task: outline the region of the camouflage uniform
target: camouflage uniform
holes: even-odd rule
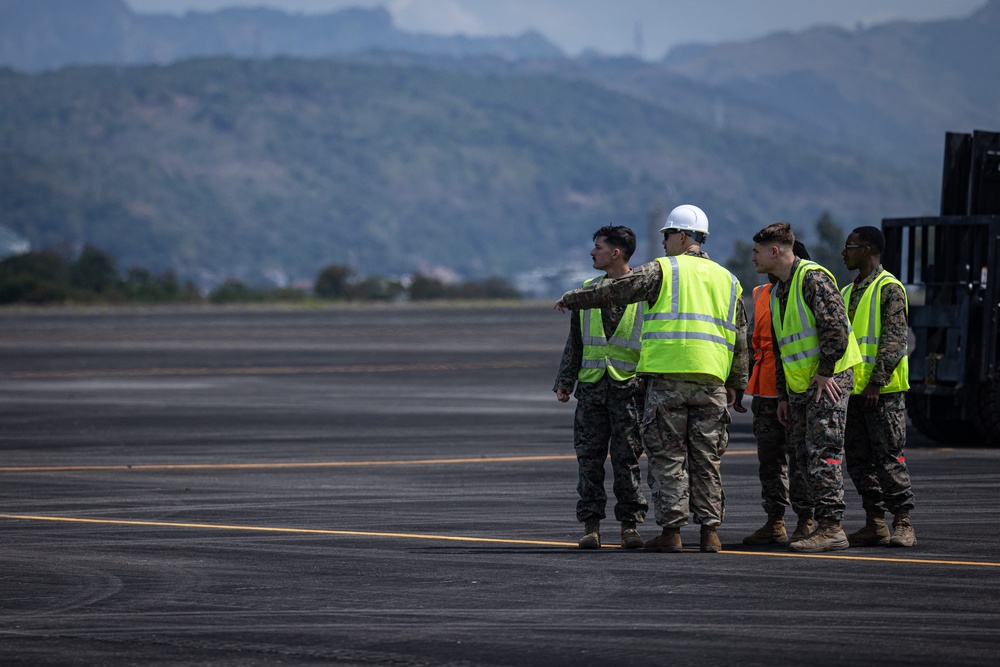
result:
[[[847,471],[862,499],[863,506],[867,513],[884,514],[887,510],[893,514],[913,510],[914,503],[910,480],[903,452],[906,440],[905,392],[881,393],[876,406],[866,407],[862,395],[852,395],[848,406],[845,450]],[[880,307],[882,327],[875,364],[869,383],[885,387],[896,367],[907,352],[907,325],[905,296],[897,284],[886,284],[881,291]],[[852,318],[865,291],[883,271],[880,264],[867,278],[856,282],[852,291],[848,312]]]
[[[610,454],[614,478],[613,491],[616,498],[615,515],[617,521],[643,522],[649,506],[641,490],[642,481],[639,460],[643,450],[639,424],[639,380],[635,377],[621,383],[606,373],[598,382],[577,382],[583,351],[582,336],[579,319],[574,315],[553,391],[563,389],[574,392],[577,403],[574,421],[574,442],[578,463],[579,477],[577,489],[580,498],[575,511],[579,522],[604,519],[607,496],[604,486],[606,460]],[[604,331],[614,333],[626,308],[622,306],[601,309]]]
[[[719,468],[721,457],[728,446],[728,425],[731,420],[726,404],[726,387],[742,390],[746,388],[748,362],[746,340],[747,314],[741,299],[736,312],[737,338],[730,375],[724,385],[711,375],[691,374],[675,375],[647,374],[646,399],[642,423],[643,441],[648,459],[648,481],[652,490],[656,522],[665,527],[685,526],[691,513],[697,523],[712,526],[720,524],[724,517],[724,496]],[[623,277],[566,293],[562,298],[563,305],[575,310],[644,301],[654,303],[659,297],[663,275],[659,264],[655,261],[636,268]],[[701,251],[685,253],[708,260],[708,255]]]
[[[815,402],[817,386],[810,386],[805,393],[788,392],[782,363],[776,365],[779,400],[788,400],[792,425],[788,435],[794,447],[797,466],[813,501],[816,518],[843,520],[845,506],[841,463],[844,450],[844,437],[848,401],[853,385],[853,368],[834,374],[835,365],[847,349],[851,333],[844,300],[835,283],[824,271],[807,271],[802,280],[804,303],[816,315],[816,327],[819,340],[820,358],[816,374],[834,378],[841,391],[841,400],[834,402],[824,394],[819,403]],[[772,291],[779,304],[780,316],[784,318],[791,280],[802,259],[796,258],[788,281],[778,281]],[[777,359],[781,358],[777,334],[772,331],[774,339],[774,353]]]
[[[696,524],[719,525],[724,520],[725,498],[720,471],[721,458],[727,449],[731,419],[728,409],[725,387],[707,374],[701,382],[663,376],[649,381],[642,427],[648,459],[648,479],[652,490],[656,522],[663,527],[680,527],[687,524],[689,515],[693,514]]]
[[[762,505],[769,519],[783,518],[787,507],[791,506],[796,515],[801,518],[813,518],[812,503],[803,477],[799,472],[794,450],[789,439],[788,432],[777,419],[778,398],[754,396],[751,402],[753,417],[753,432],[757,441],[757,448]]]
[[[765,396],[756,395],[751,399],[752,427],[757,444],[758,474],[761,485],[762,506],[769,520],[783,519],[787,507],[791,506],[799,519],[812,519],[813,507],[803,477],[798,471],[794,450],[788,436],[788,431],[777,418],[778,397],[770,394]],[[749,319],[747,338],[751,361],[757,358],[758,354],[773,358],[773,348],[758,350],[754,344],[754,331],[758,324],[756,311],[755,316]],[[759,324],[770,329],[771,323],[769,319]],[[751,378],[757,370],[751,362]]]

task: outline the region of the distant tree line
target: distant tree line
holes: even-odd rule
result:
[[[117,269],[115,259],[103,250],[87,245],[74,260],[54,250],[35,251],[0,260],[0,304],[102,303],[184,303],[295,302],[313,298],[331,301],[384,301],[452,299],[521,299],[520,293],[501,277],[453,284],[421,274],[405,280],[374,275],[357,279],[349,266],[329,265],[319,272],[311,294],[300,288],[254,286],[237,279],[229,279],[204,296],[192,281],[181,282],[171,270],[156,274],[145,268],[133,267],[122,273]]]
[[[321,270],[315,282],[314,292],[317,297],[325,299],[358,301],[375,300],[394,300],[405,298],[415,301],[441,299],[520,299],[521,294],[503,278],[493,277],[478,281],[468,281],[456,284],[448,283],[434,277],[417,274],[405,282],[380,276],[370,276],[356,281],[351,268],[341,265],[330,265]]]
[[[834,220],[829,212],[823,212],[815,222],[812,234],[794,224],[792,227],[797,239],[805,244],[811,259],[831,271],[835,277],[839,286],[843,287],[853,277],[843,264],[841,251],[846,240],[847,233]],[[750,294],[753,286],[768,282],[766,275],[757,274],[751,260],[753,245],[752,241],[736,240],[728,259],[724,264],[740,281],[746,295]]]
[[[180,281],[171,270],[157,274],[145,268],[133,267],[122,273],[116,267],[115,259],[105,251],[87,244],[74,260],[51,249],[9,257],[0,262],[0,304],[103,303],[184,303],[297,302],[312,298],[328,301],[394,301],[518,299],[523,297],[506,279],[498,277],[455,283],[420,274],[404,279],[372,275],[359,278],[349,266],[330,264],[317,274],[311,294],[300,288],[255,286],[234,278],[227,280],[204,296],[192,281]],[[813,235],[796,228],[797,236],[805,242],[813,260],[828,268],[842,285],[851,278],[842,263],[840,253],[846,234],[827,212],[816,220]],[[765,283],[767,277],[756,274],[751,263],[752,242],[737,240],[725,264],[739,278],[747,294],[754,285]]]
[[[85,246],[74,261],[50,249],[9,257],[0,262],[0,303],[18,303],[39,304],[68,302],[91,303],[125,303],[188,302],[201,300],[201,295],[190,281],[182,284],[171,271],[156,275],[144,268],[133,268],[121,275],[117,269],[114,258],[106,252],[91,246]]]

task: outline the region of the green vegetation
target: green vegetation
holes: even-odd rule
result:
[[[806,245],[812,259],[832,272],[841,288],[853,279],[852,272],[847,270],[843,262],[842,250],[851,227],[846,230],[836,223],[828,212],[824,212],[815,223],[815,236],[808,235],[801,239]]]
[[[134,267],[122,274],[117,270],[115,260],[108,252],[86,245],[74,261],[50,250],[14,256],[0,261],[0,304],[56,304],[60,303],[107,304],[138,303],[194,303],[206,301],[217,304],[246,303],[292,303],[305,301],[308,296],[305,290],[296,288],[250,286],[239,280],[227,279],[204,298],[192,282],[181,285],[174,274],[168,271],[157,275],[142,267]],[[380,301],[461,299],[465,300],[518,299],[522,296],[502,278],[496,278],[450,284],[433,277],[418,274],[406,282],[380,276],[370,276],[355,281],[349,267],[330,265],[317,275],[313,292],[316,298],[328,301]]]
[[[793,222],[814,219],[831,201],[847,224],[869,224],[885,215],[930,210],[929,194],[907,177],[873,164],[837,159],[824,150],[717,129],[647,101],[591,83],[552,76],[479,73],[401,65],[283,59],[247,61],[220,58],[189,61],[164,67],[81,67],[28,76],[0,68],[0,223],[40,248],[87,244],[107,250],[126,265],[147,267],[154,276],[169,272],[204,289],[232,277],[249,284],[269,269],[281,270],[293,283],[309,280],[331,262],[364,274],[402,275],[448,268],[469,281],[577,262],[586,249],[579,241],[609,221],[641,229],[648,210],[689,201],[706,208],[712,223],[711,251],[719,256],[778,215]],[[359,292],[395,299],[391,283],[375,280],[351,286]]]
[[[446,284],[437,279],[417,274],[413,279],[409,288],[410,300],[458,299],[520,299],[519,293],[504,280],[500,278],[489,278],[479,281],[467,281],[457,285]]]
[[[33,252],[8,258],[0,262],[0,304],[20,303],[37,304],[70,302],[83,303],[126,303],[192,302],[200,299],[197,289],[190,282],[181,286],[174,274],[168,271],[155,275],[143,268],[132,268],[121,277],[116,269],[114,259],[107,253],[91,246],[85,246],[76,260],[69,260],[54,251]]]
[[[834,275],[841,288],[854,277],[850,273],[843,264],[841,252],[848,232],[835,222],[832,216],[827,212],[823,212],[815,222],[813,233],[793,225],[796,238],[804,243],[812,260],[831,271]],[[735,242],[731,253],[724,264],[739,279],[745,294],[749,296],[753,286],[766,283],[766,276],[756,273],[751,261],[753,241],[740,239]]]

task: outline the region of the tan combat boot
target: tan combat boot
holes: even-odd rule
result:
[[[788,543],[788,539],[783,518],[770,519],[759,529],[753,533],[745,537],[742,541],[744,545],[760,545],[779,544],[784,545]]]
[[[881,546],[888,546],[890,539],[889,530],[883,514],[869,512],[867,515],[866,524],[859,530],[848,535],[848,541],[851,547]]]
[[[915,546],[917,542],[908,511],[904,511],[895,515],[893,523],[893,533],[889,543],[889,547],[908,547]]]
[[[601,546],[599,530],[599,520],[587,520],[585,523],[584,535],[579,541],[579,547],[582,549],[597,549]]]
[[[661,535],[646,542],[644,546],[644,551],[659,552],[681,552],[683,549],[679,528],[674,528],[664,527]]]
[[[809,553],[831,551],[847,549],[850,545],[844,532],[840,520],[825,517],[818,519],[819,527],[807,537],[790,544],[789,549],[796,552]]]
[[[717,526],[701,525],[700,548],[701,552],[710,553],[717,553],[721,548],[721,543],[717,534]]]
[[[799,517],[796,527],[788,542],[793,543],[801,540],[809,536],[816,528],[814,521],[811,517]]]
[[[643,547],[644,543],[636,528],[636,523],[633,521],[622,521],[621,546],[626,549],[639,549]]]

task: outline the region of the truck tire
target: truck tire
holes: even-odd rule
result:
[[[908,393],[906,397],[906,403],[907,413],[914,427],[927,438],[943,444],[975,444],[981,442],[982,438],[978,428],[970,421],[955,419],[935,419],[928,416],[928,402],[935,399],[922,394]]]
[[[977,394],[977,408],[975,418],[976,425],[981,434],[980,445],[993,447],[1000,446],[1000,380],[991,382],[984,382],[979,386]]]

